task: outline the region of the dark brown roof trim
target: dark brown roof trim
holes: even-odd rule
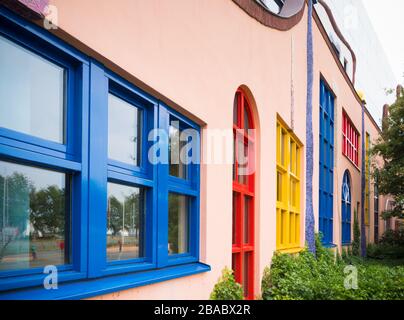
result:
[[[266,9],[261,5],[254,0],[233,0],[237,5],[249,15],[265,26],[276,29],[282,31],[286,31],[290,29],[300,22],[303,16],[304,11],[305,7],[305,0],[286,0],[284,6],[279,14],[274,13]]]

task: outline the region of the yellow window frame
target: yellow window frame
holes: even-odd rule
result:
[[[276,166],[276,176],[277,182],[276,195],[276,246],[277,250],[293,250],[301,247],[300,241],[301,223],[300,198],[301,188],[300,171],[301,151],[302,145],[299,140],[289,128],[283,120],[278,117],[276,129],[276,157],[277,161]]]

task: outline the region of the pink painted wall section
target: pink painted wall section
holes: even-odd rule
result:
[[[256,226],[255,294],[260,295],[260,282],[264,268],[269,265],[276,246],[276,125],[277,113],[290,127],[292,122],[292,102],[291,87],[292,79],[294,84],[294,132],[301,141],[305,143],[306,65],[306,43],[307,7],[301,22],[287,32],[281,32],[265,27],[249,16],[231,0],[200,0],[123,0],[115,1],[85,0],[51,0],[49,4],[56,5],[58,12],[58,23],[60,28],[127,72],[174,102],[174,107],[184,110],[202,124],[204,135],[207,129],[232,129],[233,100],[236,89],[242,86],[250,97],[258,128],[256,186]],[[201,206],[201,261],[212,266],[211,272],[128,290],[95,298],[103,299],[207,299],[223,268],[231,265],[232,219],[232,166],[227,164],[202,165]],[[314,145],[314,178],[313,183],[315,216],[318,223],[318,138],[319,122],[318,115],[320,75],[324,77],[336,95],[336,122],[335,131],[337,154],[335,185],[336,194],[335,205],[339,210],[335,212],[335,242],[340,241],[340,193],[343,174],[346,168],[351,172],[354,192],[353,204],[360,200],[360,172],[341,153],[341,129],[342,109],[347,110],[356,127],[360,129],[360,105],[338,67],[318,27],[314,22],[314,60],[315,76],[313,105]],[[301,170],[305,173],[305,151],[303,147]],[[202,139],[204,158],[208,142],[205,135]],[[305,198],[302,192],[300,212],[304,213]],[[305,180],[303,175],[300,185],[304,191]],[[304,214],[302,214],[301,230],[304,230]],[[303,232],[300,244],[304,245]]]

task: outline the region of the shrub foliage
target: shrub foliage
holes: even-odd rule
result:
[[[210,296],[210,300],[243,300],[243,290],[241,285],[234,280],[233,272],[226,267],[222,272],[222,275],[217,284],[216,283]]]
[[[273,258],[271,268],[266,268],[262,281],[262,299],[270,300],[364,300],[404,299],[404,267],[391,267],[379,264],[369,263],[358,257],[335,257],[331,251],[322,247],[319,240],[316,241],[317,251],[316,256],[306,250],[297,255],[284,254],[276,253]],[[350,263],[357,268],[357,289],[345,288],[346,268]]]

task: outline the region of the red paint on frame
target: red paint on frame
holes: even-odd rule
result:
[[[254,258],[255,254],[254,227],[255,210],[254,205],[255,195],[254,191],[255,177],[254,173],[247,175],[239,175],[239,165],[237,156],[239,152],[243,154],[247,153],[246,157],[247,161],[246,167],[255,165],[255,146],[254,135],[249,133],[246,129],[254,129],[254,123],[251,108],[247,98],[242,90],[238,90],[234,102],[234,121],[233,126],[235,155],[233,171],[233,225],[232,266],[236,281],[243,285],[244,291],[244,295],[246,299],[254,299],[254,271],[255,267]]]

